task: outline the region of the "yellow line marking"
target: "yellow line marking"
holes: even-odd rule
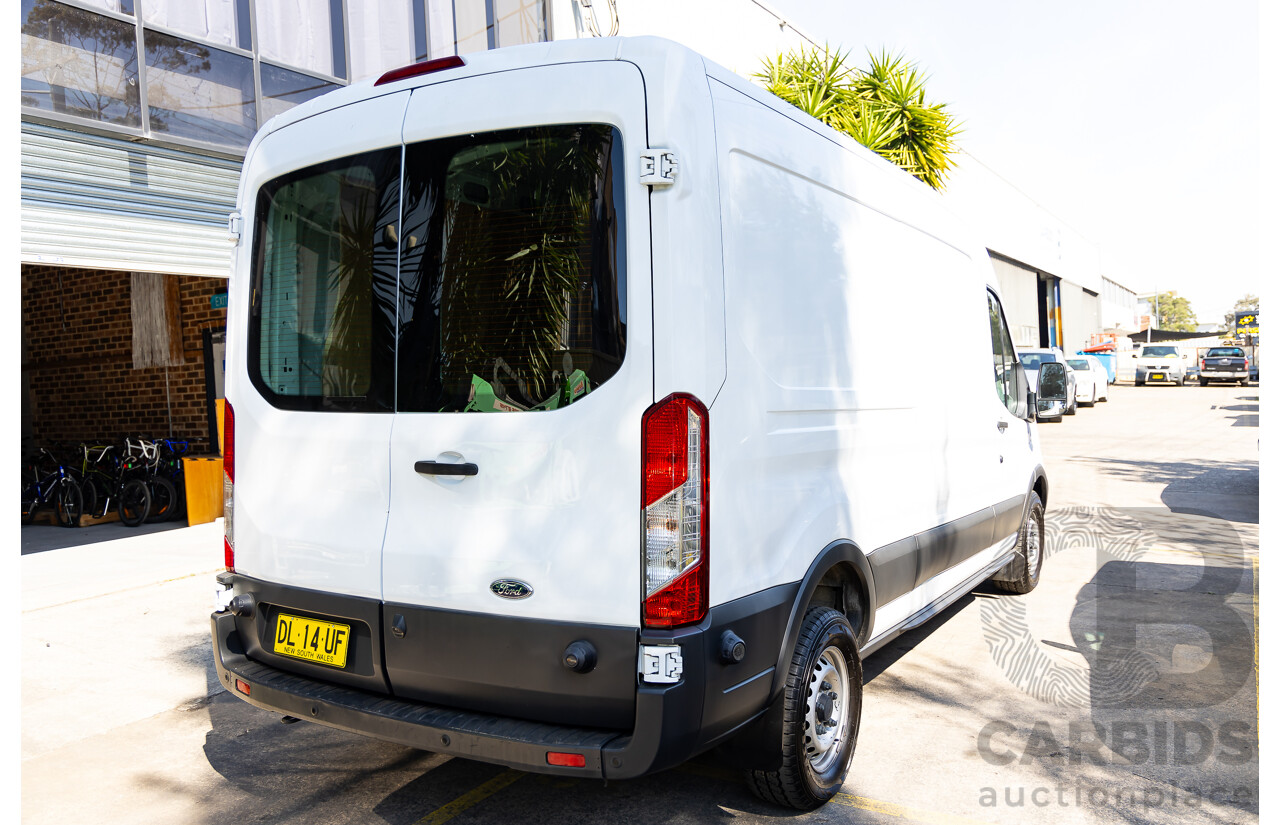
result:
[[[527,775],[523,772],[514,770],[506,770],[474,789],[432,812],[415,823],[415,825],[441,825],[476,805]]]
[[[1260,739],[1261,734],[1260,725],[1260,683],[1259,660],[1259,609],[1258,586],[1258,573],[1259,563],[1258,558],[1253,558],[1253,582],[1254,634],[1255,688],[1256,692],[1255,701],[1255,732]]]
[[[981,821],[950,814],[912,808],[878,800],[838,792],[830,802],[844,806],[930,825],[988,825]]]

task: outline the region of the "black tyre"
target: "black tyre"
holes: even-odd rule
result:
[[[791,662],[783,698],[782,763],[777,771],[748,771],[746,780],[754,793],[765,801],[802,810],[813,810],[834,796],[842,786],[856,745],[861,713],[862,673],[853,629],[842,614],[828,607],[813,607],[807,612]]]
[[[163,522],[172,518],[178,509],[178,496],[175,486],[169,479],[162,476],[157,476],[148,480],[147,484],[151,497],[151,503],[146,522]]]
[[[1038,494],[1032,490],[1029,496],[1025,516],[1019,533],[1014,560],[996,573],[992,580],[996,587],[1007,592],[1018,594],[1029,594],[1038,583],[1043,561],[1044,533],[1044,507]]]
[[[99,499],[99,494],[98,487],[91,476],[85,476],[79,483],[83,504],[83,514],[93,516],[97,515]]]
[[[1207,387],[1209,384],[1209,380],[1206,378],[1199,378],[1199,385],[1202,387]]]
[[[1146,382],[1145,379],[1136,379],[1135,382],[1135,386],[1144,386]]]
[[[1250,379],[1246,378],[1241,380],[1240,386],[1245,387],[1250,386]]]
[[[21,518],[23,524],[29,524],[33,522],[39,505],[37,485],[33,482],[24,487],[22,491],[22,511]]]
[[[132,479],[125,482],[120,494],[117,510],[121,520],[126,526],[133,527],[141,525],[147,518],[151,504],[151,497],[146,485],[141,479]]]
[[[57,523],[64,528],[80,527],[80,518],[83,512],[83,498],[80,486],[72,479],[68,477],[61,481],[55,494],[55,511]]]
[[[1064,412],[1065,415],[1075,415],[1077,411],[1078,403],[1073,392],[1071,396],[1069,405]]]

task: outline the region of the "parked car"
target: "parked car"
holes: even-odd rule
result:
[[[1237,346],[1211,347],[1200,359],[1199,386],[1206,386],[1212,381],[1227,381],[1247,386],[1250,381],[1250,366],[1249,359],[1243,349]]]
[[[1021,350],[1019,354],[1020,363],[1038,396],[1037,420],[1048,420],[1061,421],[1063,415],[1076,415],[1078,405],[1077,396],[1077,383],[1075,374],[1062,351],[1056,348]],[[1038,369],[1043,363],[1061,363],[1065,366],[1067,389],[1065,401],[1059,404],[1039,396]]]
[[[1108,375],[1105,365],[1098,358],[1088,355],[1069,356],[1066,360],[1067,365],[1074,371],[1076,380],[1076,396],[1078,403],[1092,407],[1097,401],[1108,401]]]
[[[934,192],[857,144],[684,46],[653,38],[560,41],[427,61],[314,98],[264,124],[246,151],[227,309],[225,561],[211,624],[217,678],[233,695],[260,708],[445,754],[570,777],[629,778],[663,770],[723,743],[762,799],[812,809],[840,790],[859,734],[863,659],[988,579],[1011,593],[1028,593],[1040,578],[1047,486],[1036,425],[988,256]],[[949,354],[923,385],[902,380],[901,361],[885,357],[885,342],[899,337],[904,295],[923,349]],[[1052,403],[1068,397],[1055,365],[1044,365]]]
[[[1136,355],[1137,363],[1135,367],[1135,385],[1142,386],[1147,383],[1166,382],[1181,385],[1185,384],[1187,379],[1185,360],[1188,356],[1180,353],[1178,347],[1170,345],[1147,345],[1142,347],[1140,353]]]

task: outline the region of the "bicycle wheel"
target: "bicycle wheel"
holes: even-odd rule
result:
[[[58,524],[63,527],[80,527],[80,518],[83,511],[83,496],[79,485],[68,476],[60,481],[55,498],[55,511]]]
[[[162,476],[156,476],[147,480],[147,484],[151,497],[151,504],[148,516],[146,518],[146,522],[163,522],[172,518],[177,511],[178,497],[175,486],[169,479]]]
[[[97,514],[98,498],[98,491],[91,476],[85,476],[79,483],[82,499],[83,507],[82,512],[86,515],[94,516]]]
[[[25,486],[22,491],[22,524],[28,524],[32,523],[40,503],[39,497],[39,493],[37,484],[33,482]]]
[[[146,485],[141,479],[131,479],[123,483],[117,508],[121,520],[126,526],[133,527],[141,525],[148,515],[151,504],[151,495]]]

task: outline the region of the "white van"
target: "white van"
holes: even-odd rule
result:
[[[807,809],[838,791],[855,746],[861,711],[861,659],[989,578],[1020,594],[1037,584],[1047,488],[1025,379],[1009,336],[986,251],[963,235],[933,192],[852,142],[692,52],[659,38],[558,41],[419,64],[308,102],[267,124],[248,149],[233,228],[240,233],[230,290],[226,368],[226,565],[212,626],[218,675],[228,689],[258,707],[427,750],[553,774],[627,779],[665,768],[724,742],[763,798]],[[942,354],[917,382],[904,380],[904,363]]]

